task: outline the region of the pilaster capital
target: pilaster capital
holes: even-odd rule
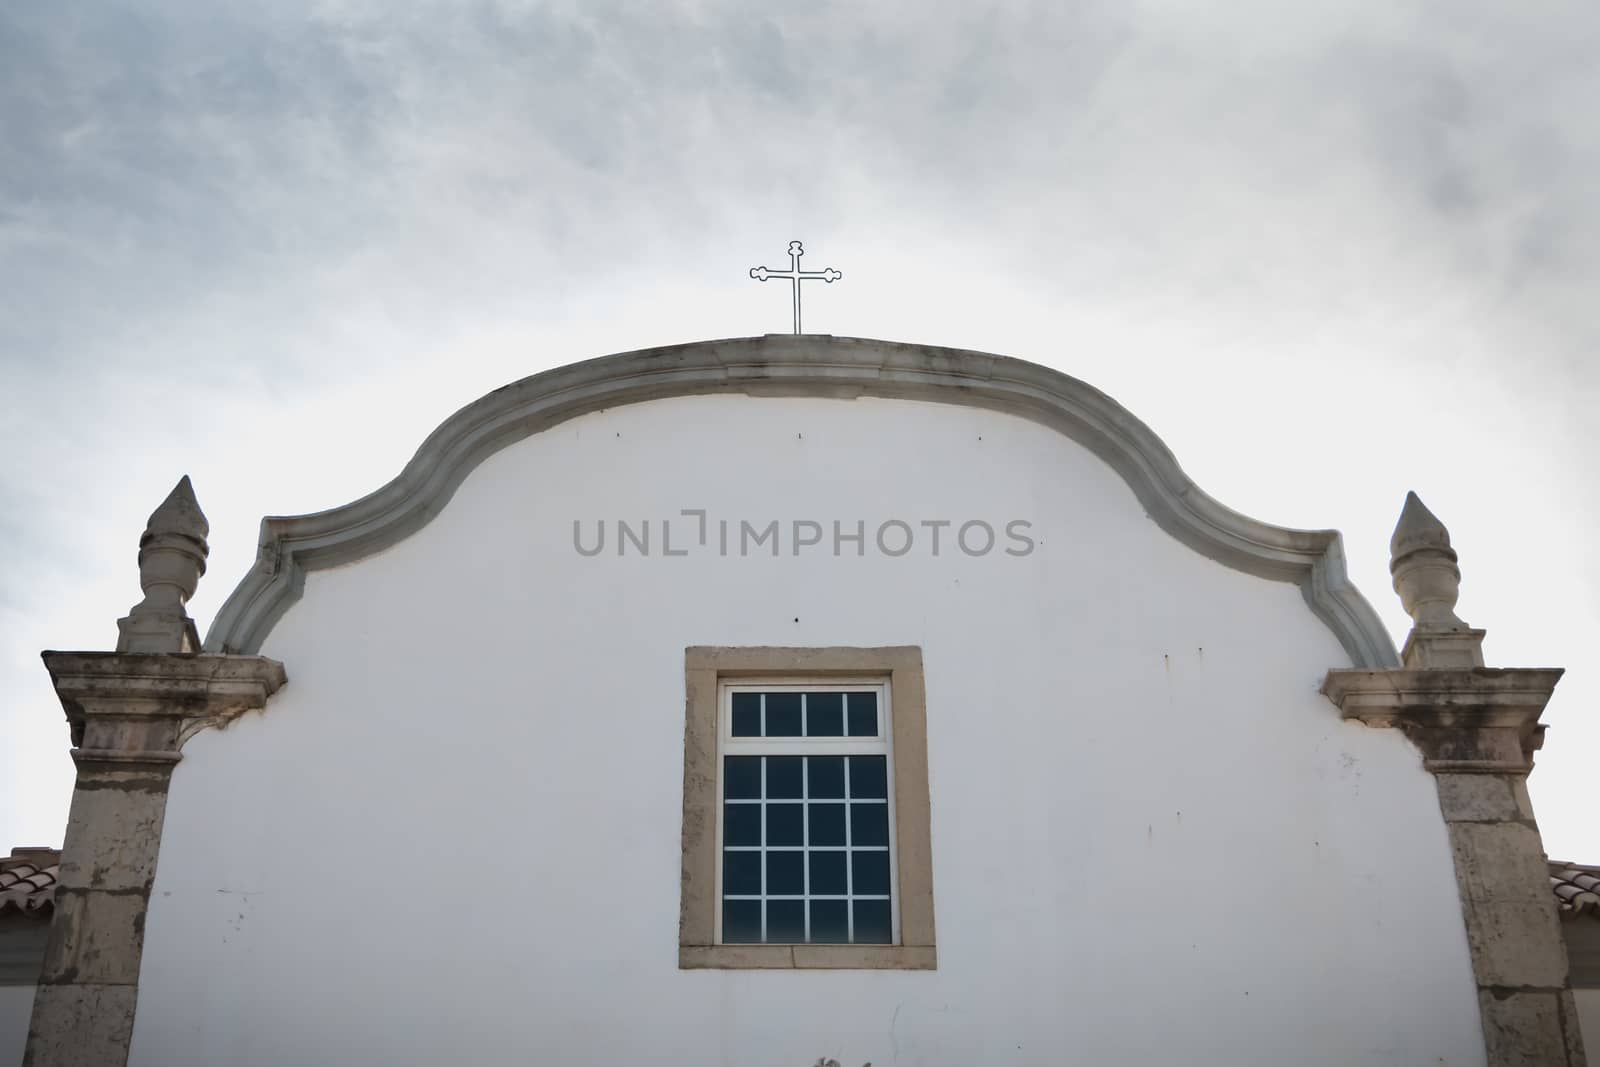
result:
[[[1487,667],[1377,670],[1330,669],[1320,690],[1349,718],[1371,726],[1399,728],[1421,749],[1425,768],[1434,773],[1528,774],[1532,767],[1532,754],[1542,745],[1544,728],[1538,720],[1564,670],[1557,668],[1492,668]]]
[[[246,712],[263,709],[268,698],[287,681],[283,664],[265,657],[200,653],[166,654],[46,651],[42,655],[68,719],[80,776],[92,766],[126,770],[155,770],[176,763],[186,739],[207,726],[223,726]]]

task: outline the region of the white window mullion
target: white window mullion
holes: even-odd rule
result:
[[[760,936],[761,943],[766,943],[768,938],[767,929],[767,884],[766,875],[767,841],[766,820],[767,794],[767,760],[762,758],[760,764],[760,839],[761,843],[760,856],[761,927]],[[764,731],[764,696],[763,699],[763,733]]]
[[[801,767],[802,773],[802,799],[801,806],[802,828],[802,847],[801,851],[803,880],[803,905],[804,941],[810,943],[812,936],[810,917],[810,903],[811,889],[809,881],[809,857],[810,853],[809,830],[809,757],[802,757]]]
[[[848,757],[844,761],[844,822],[845,842],[844,859],[846,879],[846,895],[847,943],[854,944],[852,839],[851,830],[850,803],[851,788],[850,781],[850,761]]]
[[[882,742],[868,739],[848,739],[844,740],[825,738],[806,741],[786,738],[763,742],[750,737],[726,741],[724,748],[725,754],[830,756],[837,755],[884,755],[885,748]]]

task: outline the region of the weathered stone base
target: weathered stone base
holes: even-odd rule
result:
[[[1479,999],[1489,1064],[1495,1067],[1584,1067],[1586,1060],[1579,1029],[1575,1002],[1569,990],[1506,991],[1481,989]]]
[[[135,985],[64,984],[40,986],[37,994],[23,1067],[98,1067],[126,1062],[132,1031],[137,992]]]

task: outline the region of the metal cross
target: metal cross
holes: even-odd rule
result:
[[[799,260],[803,253],[801,241],[791,241],[788,247],[792,265],[788,271],[773,270],[763,266],[750,268],[750,277],[763,282],[770,279],[786,279],[792,282],[794,325],[794,334],[801,334],[801,281],[819,279],[829,283],[842,278],[842,273],[830,267],[818,272],[807,272],[799,270]]]

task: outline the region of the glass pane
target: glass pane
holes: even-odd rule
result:
[[[804,901],[793,901],[767,901],[767,942],[776,944],[789,943],[805,943],[804,920]]]
[[[798,850],[785,852],[766,852],[767,864],[767,883],[766,892],[770,895],[800,895],[804,893],[803,868],[804,853]]]
[[[809,808],[810,826],[810,844],[814,846],[821,845],[845,845],[844,804],[810,804]]]
[[[723,942],[728,943],[759,943],[761,939],[761,900],[738,900],[723,902]]]
[[[803,815],[804,805],[797,803],[767,804],[767,831],[766,844],[770,846],[798,846],[803,844]]]
[[[886,851],[851,852],[852,872],[852,888],[854,893],[860,895],[889,894],[889,868],[888,855]]]
[[[725,845],[759,846],[761,842],[761,825],[760,820],[761,806],[757,804],[725,804],[723,827]]]
[[[878,736],[877,713],[877,694],[873,692],[847,693],[849,736]]]
[[[761,852],[746,852],[725,850],[723,854],[723,893],[729,895],[759,895],[761,891]]]
[[[801,735],[801,699],[799,693],[766,693],[765,697],[766,703],[766,737],[797,737]]]
[[[846,943],[848,939],[847,914],[847,901],[814,901],[810,903],[811,915],[811,942],[816,943]]]
[[[854,804],[850,805],[851,841],[852,845],[888,845],[888,833],[887,803],[871,803],[869,804]]]
[[[854,756],[850,758],[849,775],[849,790],[851,798],[870,798],[881,799],[886,798],[886,761],[884,756]]]
[[[806,734],[810,737],[843,737],[843,693],[805,693],[806,709]]]
[[[800,799],[802,795],[802,775],[803,757],[795,756],[765,757],[767,765],[767,798]]]
[[[883,900],[853,901],[855,929],[854,934],[855,943],[889,944],[891,940],[892,930],[890,919],[889,901]]]
[[[846,854],[842,851],[813,851],[809,854],[810,868],[810,894],[815,895],[844,895],[847,891],[845,859]]]
[[[809,791],[808,796],[813,799],[824,798],[844,798],[844,757],[836,756],[813,756],[808,758]]]
[[[761,756],[727,756],[724,763],[724,796],[733,799],[760,799],[760,768]]]
[[[760,737],[760,693],[737,692],[732,694],[732,711],[731,715],[732,737]]]

